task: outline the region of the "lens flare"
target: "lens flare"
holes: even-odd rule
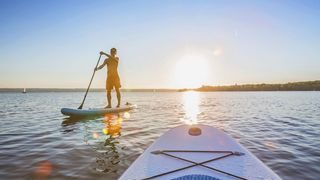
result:
[[[129,119],[130,117],[130,113],[129,112],[125,112],[123,116],[125,117],[123,118]]]
[[[51,175],[53,167],[52,163],[48,162],[50,161],[46,161],[41,163],[37,166],[35,173],[37,177],[41,178],[45,178]]]
[[[108,135],[108,130],[109,129],[105,128],[104,127],[103,132],[105,135]]]
[[[264,144],[268,149],[273,150],[277,149],[278,148],[276,144],[274,142],[270,141],[265,141]]]
[[[98,139],[100,137],[98,133],[97,132],[93,132],[92,136],[94,137],[92,138]]]

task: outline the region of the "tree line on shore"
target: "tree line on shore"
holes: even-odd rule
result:
[[[240,85],[234,84],[236,85],[222,86],[203,86],[199,88],[191,89],[179,89],[180,92],[192,90],[197,91],[207,92],[212,91],[320,91],[320,80],[316,80],[317,81],[292,82],[291,82],[283,84],[264,84],[266,83],[258,84],[246,84]]]

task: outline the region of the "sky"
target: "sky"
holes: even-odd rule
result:
[[[320,1],[288,0],[240,0],[161,0],[156,1],[144,0],[110,1],[90,0],[0,0],[0,88],[86,88],[89,82],[101,50],[108,52],[110,48],[116,47],[120,58],[119,71],[122,88],[188,88],[203,85],[223,85],[253,83],[281,83],[297,81],[320,80]],[[106,68],[96,72],[92,86],[94,88],[105,88]]]

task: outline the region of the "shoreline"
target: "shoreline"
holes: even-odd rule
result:
[[[198,88],[171,89],[169,88],[143,88],[125,89],[121,89],[121,92],[183,92],[187,91],[210,92],[239,92],[262,91],[320,91],[320,80],[313,81],[291,82],[281,84],[268,84],[264,83],[258,84],[227,85],[221,86],[206,86],[204,85]],[[27,92],[85,92],[87,88],[27,88]],[[23,92],[24,88],[0,88],[0,93],[7,92]],[[103,88],[92,88],[89,92],[103,92],[106,90]]]

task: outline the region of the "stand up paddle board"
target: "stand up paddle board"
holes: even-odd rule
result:
[[[230,136],[219,130],[210,126],[202,125],[182,125],[170,130],[163,135],[144,151],[123,174],[119,180],[148,179],[163,179],[186,180],[198,180],[203,179],[207,180],[228,179],[282,179],[251,153]]]
[[[121,106],[118,108],[100,108],[82,109],[63,108],[62,107],[61,112],[62,114],[68,116],[73,117],[77,117],[96,116],[102,116],[106,114],[117,113],[128,111],[135,108],[136,106],[137,105],[127,104],[122,106]]]

